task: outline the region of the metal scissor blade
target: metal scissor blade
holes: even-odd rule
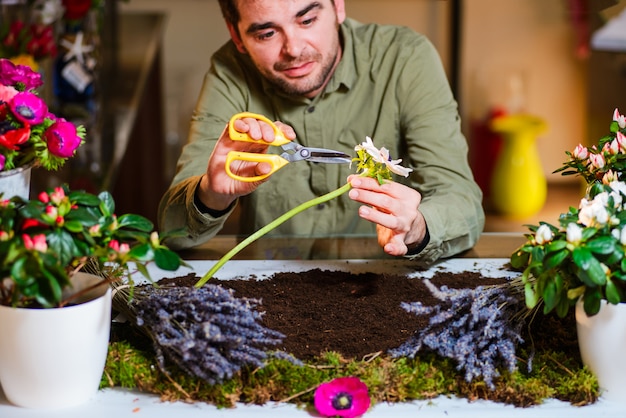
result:
[[[284,153],[281,156],[291,162],[306,160],[306,161],[326,163],[349,163],[353,160],[351,156],[342,152],[323,148],[316,148],[304,147],[293,143],[282,148],[288,151]]]
[[[311,155],[306,160],[311,162],[332,163],[351,163],[352,157],[344,153],[340,152],[332,152],[326,151],[324,152],[311,152]]]

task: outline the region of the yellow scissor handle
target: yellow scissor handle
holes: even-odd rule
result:
[[[265,179],[266,178],[290,162],[276,154],[263,154],[243,152],[234,151],[230,151],[227,156],[225,169],[229,177],[244,182],[253,182]],[[244,176],[240,176],[232,172],[230,166],[235,161],[245,161],[270,164],[271,168],[270,172],[266,174],[255,176],[246,177]]]
[[[243,112],[234,115],[230,120],[229,125],[229,135],[232,140],[251,142],[264,142],[261,140],[256,140],[249,137],[247,133],[238,132],[234,128],[234,122],[239,119],[248,118],[253,118],[265,122],[273,129],[275,137],[274,141],[268,144],[274,146],[281,146],[291,142],[290,140],[285,137],[280,129],[270,120],[266,117],[262,115],[249,112]]]

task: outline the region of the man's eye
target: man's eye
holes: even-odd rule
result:
[[[317,22],[317,17],[310,17],[312,18],[307,18],[301,21],[301,24],[304,26],[308,26],[312,25],[316,20]]]
[[[269,32],[264,32],[257,35],[257,39],[260,40],[265,40],[269,39],[274,36],[275,32],[273,31],[267,31]]]

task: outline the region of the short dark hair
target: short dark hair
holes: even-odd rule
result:
[[[222,14],[225,20],[236,28],[239,21],[240,17],[236,4],[236,0],[219,0],[219,4],[221,9]]]
[[[236,0],[218,0],[221,10],[223,16],[226,21],[232,25],[237,31],[237,26],[240,19],[240,15],[236,4]],[[334,0],[331,0],[331,4],[335,5],[334,4]]]

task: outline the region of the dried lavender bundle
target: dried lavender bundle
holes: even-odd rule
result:
[[[515,353],[516,345],[524,341],[520,334],[523,324],[518,315],[524,310],[523,300],[516,294],[511,292],[512,286],[479,286],[473,289],[449,289],[445,285],[439,289],[426,279],[425,284],[442,303],[432,306],[424,306],[421,302],[403,303],[402,308],[411,313],[430,316],[429,323],[425,328],[418,331],[399,347],[389,352],[394,357],[406,356],[412,358],[424,347],[457,362],[457,370],[464,370],[467,383],[481,376],[490,389],[494,390],[493,380],[499,376],[499,367],[504,367],[511,372],[516,371],[517,363]]]
[[[218,384],[231,377],[245,366],[261,367],[268,355],[266,351],[268,347],[280,344],[285,337],[281,333],[264,327],[259,324],[262,314],[256,310],[259,300],[234,297],[233,291],[217,285],[209,284],[201,288],[185,287],[150,287],[135,290],[135,296],[131,302],[136,318],[136,323],[152,338],[160,368],[165,371],[165,360],[173,362],[185,372],[200,378],[211,384]]]

